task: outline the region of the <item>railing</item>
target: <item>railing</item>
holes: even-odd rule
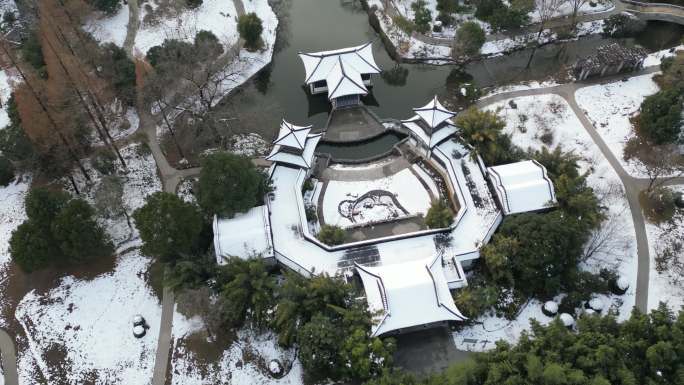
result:
[[[632,0],[620,0],[624,3],[638,6],[647,8],[650,7],[660,7],[671,8],[676,10],[680,10],[684,11],[684,6],[674,5],[676,4],[664,3],[648,3],[640,2]]]

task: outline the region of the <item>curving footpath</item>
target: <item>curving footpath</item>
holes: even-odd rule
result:
[[[14,341],[8,333],[4,329],[0,329],[0,355],[2,359],[2,366],[4,374],[5,385],[18,385],[17,363],[15,346]]]
[[[592,85],[616,81],[624,78],[624,74],[615,76],[542,88],[506,92],[481,99],[477,104],[479,108],[511,98],[546,94],[554,94],[563,98],[569,105],[603,155],[617,174],[623,184],[634,224],[637,243],[638,266],[635,305],[640,311],[646,313],[648,309],[649,269],[650,257],[644,217],[639,200],[639,192],[646,188],[649,179],[641,178],[636,178],[627,173],[613,153],[579,106],[575,98],[575,93],[578,89]],[[659,66],[652,66],[629,75],[636,76],[654,73],[660,71]],[[684,176],[667,181],[668,185],[684,183]]]

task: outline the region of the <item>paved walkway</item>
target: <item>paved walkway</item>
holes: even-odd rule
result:
[[[638,266],[635,305],[641,312],[647,312],[648,308],[649,270],[650,259],[644,219],[639,200],[639,194],[646,186],[648,179],[633,177],[626,172],[618,160],[576,102],[575,93],[578,89],[591,85],[621,80],[626,75],[622,74],[616,76],[594,80],[559,85],[551,87],[515,91],[498,94],[478,101],[477,106],[482,107],[511,98],[547,94],[555,94],[565,99],[582,124],[584,128],[618,175],[625,189],[625,194],[629,204],[632,218],[635,228],[635,234],[637,242]],[[659,66],[652,66],[628,76],[636,76],[658,72]],[[667,183],[669,184],[684,183],[684,178],[677,178]]]
[[[8,333],[4,329],[0,329],[0,353],[2,360],[2,366],[4,373],[4,381],[5,385],[18,385],[17,363],[15,346],[14,341]]]
[[[172,345],[172,326],[174,306],[175,303],[173,290],[166,286],[163,291],[162,308],[162,315],[160,325],[159,336],[156,355],[152,385],[165,385],[167,378],[168,366]]]

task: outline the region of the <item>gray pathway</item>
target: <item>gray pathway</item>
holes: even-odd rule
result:
[[[476,104],[481,107],[515,97],[529,96],[547,94],[555,94],[565,99],[582,124],[584,128],[618,175],[625,189],[625,194],[629,204],[632,218],[635,228],[635,233],[637,244],[638,266],[635,305],[641,312],[648,312],[649,269],[650,259],[644,217],[639,201],[639,192],[643,190],[648,180],[641,178],[635,178],[628,174],[576,102],[575,93],[578,89],[591,85],[606,83],[624,78],[625,74],[612,77],[582,82],[564,84],[552,87],[515,91],[498,94],[481,100]],[[628,76],[636,76],[658,72],[660,67],[654,66],[632,74]],[[668,182],[669,184],[684,183],[684,178],[677,178]]]
[[[140,24],[139,7],[138,0],[128,0],[129,14],[129,20],[127,26],[127,32],[126,37],[123,44],[123,48],[129,57],[133,57],[133,49],[138,29]]]
[[[2,366],[4,373],[4,383],[7,385],[18,385],[17,363],[15,346],[14,341],[8,333],[4,329],[0,329],[0,355],[2,359]]]
[[[163,292],[162,307],[162,315],[160,324],[159,337],[158,341],[152,385],[164,385],[166,382],[172,344],[172,327],[174,304],[174,294],[172,289],[165,287]]]

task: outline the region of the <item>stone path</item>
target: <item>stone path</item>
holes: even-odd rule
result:
[[[629,203],[632,219],[634,223],[637,243],[638,265],[635,305],[641,312],[647,312],[648,308],[649,271],[650,258],[644,218],[638,195],[646,186],[648,179],[634,177],[629,175],[618,160],[576,102],[575,93],[578,89],[592,85],[621,80],[626,75],[622,74],[616,76],[582,82],[564,84],[551,87],[515,91],[498,94],[478,101],[477,106],[481,108],[494,103],[517,97],[547,94],[555,94],[565,99],[582,124],[584,128],[618,175],[625,189],[625,194]],[[654,73],[660,70],[658,65],[630,74],[630,77]],[[668,182],[668,184],[684,183],[684,178],[677,178]]]
[[[168,366],[172,345],[172,330],[173,312],[175,303],[173,290],[166,286],[163,291],[162,308],[162,315],[160,324],[159,337],[158,341],[152,385],[165,385],[167,378]]]
[[[4,329],[0,329],[0,353],[2,360],[2,366],[4,373],[4,381],[5,385],[18,385],[17,362],[14,341]]]

